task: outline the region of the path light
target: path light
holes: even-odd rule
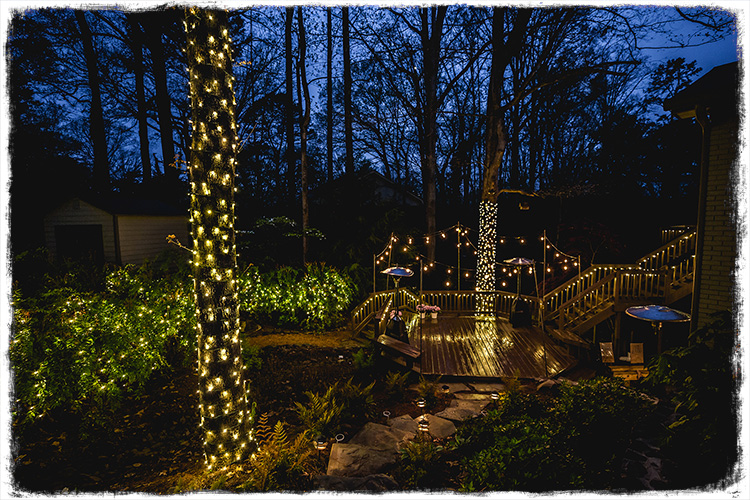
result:
[[[443,393],[448,394],[450,391],[450,387],[447,385],[443,385],[442,388]]]
[[[422,416],[418,421],[418,429],[422,434],[425,439],[427,438],[429,431],[429,421],[426,416],[427,415],[422,415]]]
[[[495,391],[491,393],[490,397],[494,405],[496,409],[498,405],[499,396],[499,393]]]
[[[327,442],[325,438],[321,435],[317,436],[313,442],[313,443],[318,452],[318,457],[320,460],[321,456],[321,452],[326,449],[327,445]]]
[[[338,362],[341,363],[344,361],[344,355],[339,355],[338,358]]]
[[[421,409],[425,408],[426,404],[426,400],[424,398],[420,397],[415,402],[416,406],[417,406]]]

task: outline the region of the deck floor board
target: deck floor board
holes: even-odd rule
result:
[[[421,347],[422,355],[417,364],[421,374],[491,378],[511,377],[517,373],[520,378],[540,378],[545,376],[545,353],[548,376],[554,376],[577,362],[561,348],[555,345],[536,327],[514,327],[504,318],[481,319],[471,316],[453,316],[442,313],[436,321],[428,318],[414,324],[410,331],[410,343],[416,347]]]

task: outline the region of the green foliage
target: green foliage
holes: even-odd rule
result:
[[[308,400],[306,405],[296,402],[297,413],[305,429],[313,435],[331,436],[338,428],[344,408],[344,404],[337,403],[336,398],[337,384],[334,384],[322,395],[308,391],[304,393]]]
[[[398,476],[402,485],[408,488],[429,488],[442,483],[444,478],[440,477],[442,468],[442,455],[443,447],[436,445],[431,441],[417,441],[408,441],[400,450],[400,459],[397,471]]]
[[[375,381],[368,385],[357,384],[350,378],[347,382],[339,387],[337,392],[343,405],[342,419],[350,421],[365,421],[373,418],[375,402],[373,392]]]
[[[559,396],[553,400],[542,400],[538,396],[512,392],[500,400],[498,409],[489,411],[486,417],[468,422],[458,430],[455,442],[456,453],[462,456],[463,477],[462,488],[468,491],[494,490],[537,491],[590,488],[599,489],[611,487],[618,477],[619,465],[630,438],[633,425],[646,416],[651,402],[627,387],[618,379],[596,379],[576,384],[563,385]]]
[[[320,264],[308,264],[303,271],[289,267],[283,267],[263,274],[253,265],[239,278],[239,300],[241,309],[254,321],[259,323],[301,328],[306,330],[321,331],[341,323],[344,318],[344,314],[354,295],[355,291],[353,284],[347,277],[330,267]]]
[[[397,372],[389,371],[386,375],[383,382],[384,384],[386,393],[391,397],[400,395],[404,393],[410,372],[401,373]]]
[[[352,363],[356,370],[363,372],[369,372],[375,365],[375,351],[371,350],[366,350],[361,348],[352,356]]]
[[[195,323],[192,291],[174,277],[156,278],[150,266],[138,268],[129,267],[107,271],[102,291],[85,291],[69,282],[69,278],[47,275],[45,285],[35,296],[24,296],[14,291],[13,309],[14,317],[10,356],[15,378],[16,415],[26,421],[38,417],[56,408],[82,412],[84,418],[96,420],[117,404],[124,392],[139,390],[154,371],[186,363],[195,348]]]
[[[737,458],[736,381],[731,358],[737,338],[729,311],[714,315],[711,323],[691,333],[687,346],[668,350],[651,362],[646,383],[655,389],[668,388],[679,418],[669,428],[664,444],[679,459],[685,460],[681,467],[689,471],[686,475],[695,484],[706,484],[723,478]]]
[[[239,488],[244,490],[257,491],[271,491],[286,490],[299,491],[309,488],[309,482],[308,475],[312,468],[310,461],[311,450],[309,434],[305,432],[301,433],[293,440],[289,439],[283,422],[278,421],[272,428],[268,422],[267,414],[262,414],[258,421],[257,432],[259,447],[252,460],[252,465],[249,469],[251,477]]]
[[[438,385],[441,378],[440,376],[433,379],[428,379],[421,375],[416,390],[418,395],[422,398],[424,398],[428,406],[434,405],[437,401],[438,397]]]
[[[262,366],[261,350],[259,346],[255,345],[242,345],[242,355],[245,366],[248,370],[259,370]]]

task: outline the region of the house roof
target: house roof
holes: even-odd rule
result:
[[[663,107],[665,111],[670,111],[680,118],[689,118],[695,116],[695,106],[703,106],[711,116],[732,111],[736,111],[739,73],[738,62],[734,62],[715,67],[703,76],[671,98],[665,100]]]

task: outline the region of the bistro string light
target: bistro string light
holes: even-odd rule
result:
[[[240,343],[240,327],[236,265],[234,184],[238,139],[235,125],[231,43],[226,12],[191,8],[186,11],[187,54],[192,114],[192,137],[189,170],[191,191],[190,218],[193,243],[192,268],[197,319],[199,390],[201,423],[204,433],[205,464],[210,469],[245,459],[253,450],[252,415],[248,410]]]

